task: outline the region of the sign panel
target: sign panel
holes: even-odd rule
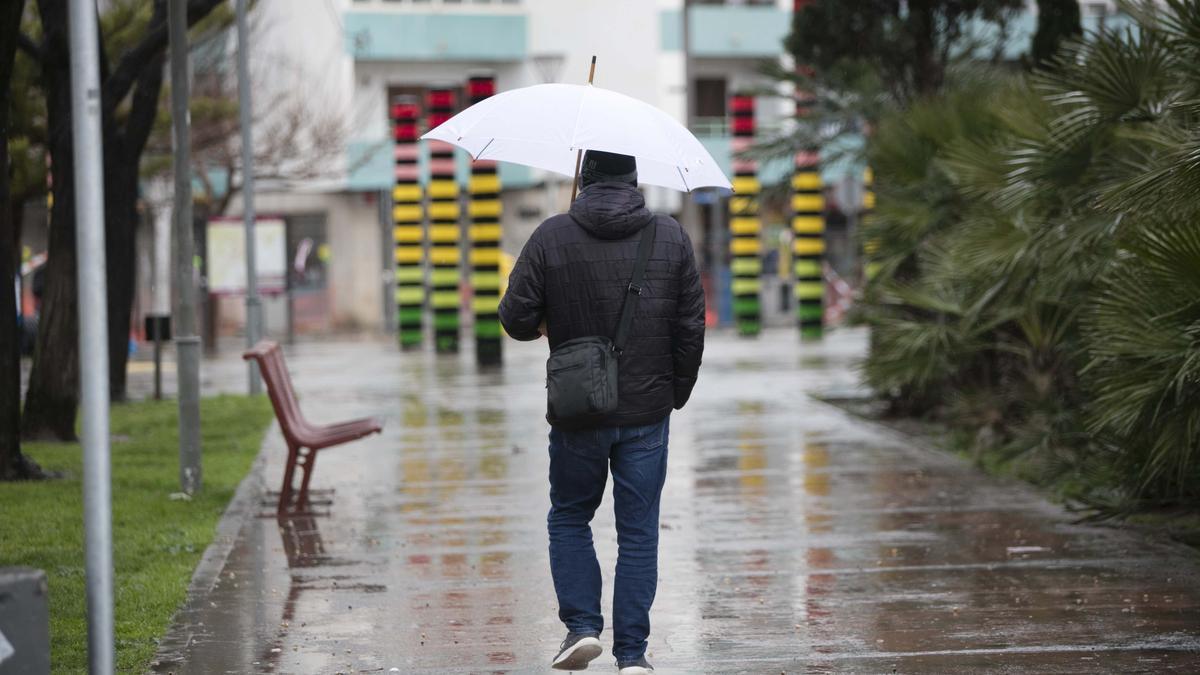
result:
[[[246,289],[246,261],[244,228],[241,218],[217,218],[209,221],[207,228],[207,256],[209,293],[231,295],[244,294]],[[284,292],[286,288],[287,260],[286,251],[286,227],[282,218],[262,218],[255,221],[256,266],[258,291],[267,294]]]

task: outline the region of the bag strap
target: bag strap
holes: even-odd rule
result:
[[[626,338],[636,311],[637,302],[641,295],[643,290],[642,284],[646,267],[651,254],[657,223],[657,215],[643,230],[639,243],[638,254],[631,280],[628,285],[627,291],[617,329],[613,339],[613,350],[618,356],[623,353]]]

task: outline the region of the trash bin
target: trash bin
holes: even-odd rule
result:
[[[47,577],[43,571],[26,567],[0,567],[0,675],[42,675],[50,673],[50,654]]]

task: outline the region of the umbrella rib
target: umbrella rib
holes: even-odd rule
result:
[[[488,148],[494,142],[495,138],[493,136],[488,142],[479,152],[475,157],[473,161],[479,161],[482,157],[484,153]]]
[[[682,169],[676,164],[676,169],[687,192],[691,192],[692,190],[688,185],[685,177],[684,177]]]

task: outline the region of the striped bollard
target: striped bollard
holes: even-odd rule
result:
[[[758,212],[760,185],[757,175],[757,161],[737,158],[739,153],[750,148],[754,142],[755,126],[755,101],[752,95],[734,95],[731,99],[731,124],[734,177],[733,182],[734,195],[729,200],[729,225],[731,233],[733,317],[739,333],[745,336],[755,336],[761,331],[761,224]]]
[[[428,233],[430,272],[428,297],[432,309],[435,349],[440,353],[457,353],[459,346],[459,332],[461,264],[460,246],[461,232],[454,150],[453,145],[440,141],[429,141],[430,156],[427,212],[429,223]],[[433,129],[452,117],[455,101],[454,90],[449,88],[433,88],[427,94],[427,128]]]
[[[876,203],[873,172],[868,166],[864,171],[863,178],[863,199],[860,223],[866,223],[873,215]],[[863,269],[866,280],[871,281],[878,273],[881,264],[874,259],[880,245],[878,239],[863,240]]]
[[[501,213],[500,182],[495,161],[477,160],[472,163],[469,192],[471,286],[474,294],[472,302],[477,363],[481,365],[494,365],[502,362],[502,332],[498,312],[501,283],[500,264],[502,231],[500,219]],[[495,77],[488,75],[472,76],[468,82],[468,93],[472,106],[495,94]]]
[[[824,232],[825,226],[823,215],[824,204],[818,154],[815,148],[795,154],[795,169],[792,179],[792,226],[795,282],[794,293],[797,303],[797,319],[801,339],[820,339],[823,335],[824,301],[823,259],[825,250]]]
[[[422,190],[419,181],[418,158],[419,154],[418,131],[419,105],[415,96],[399,96],[393,99],[390,112],[393,128],[394,150],[394,174],[392,219],[395,269],[395,300],[397,307],[397,326],[399,345],[405,349],[418,348],[422,342],[423,328],[424,275],[423,266]]]

